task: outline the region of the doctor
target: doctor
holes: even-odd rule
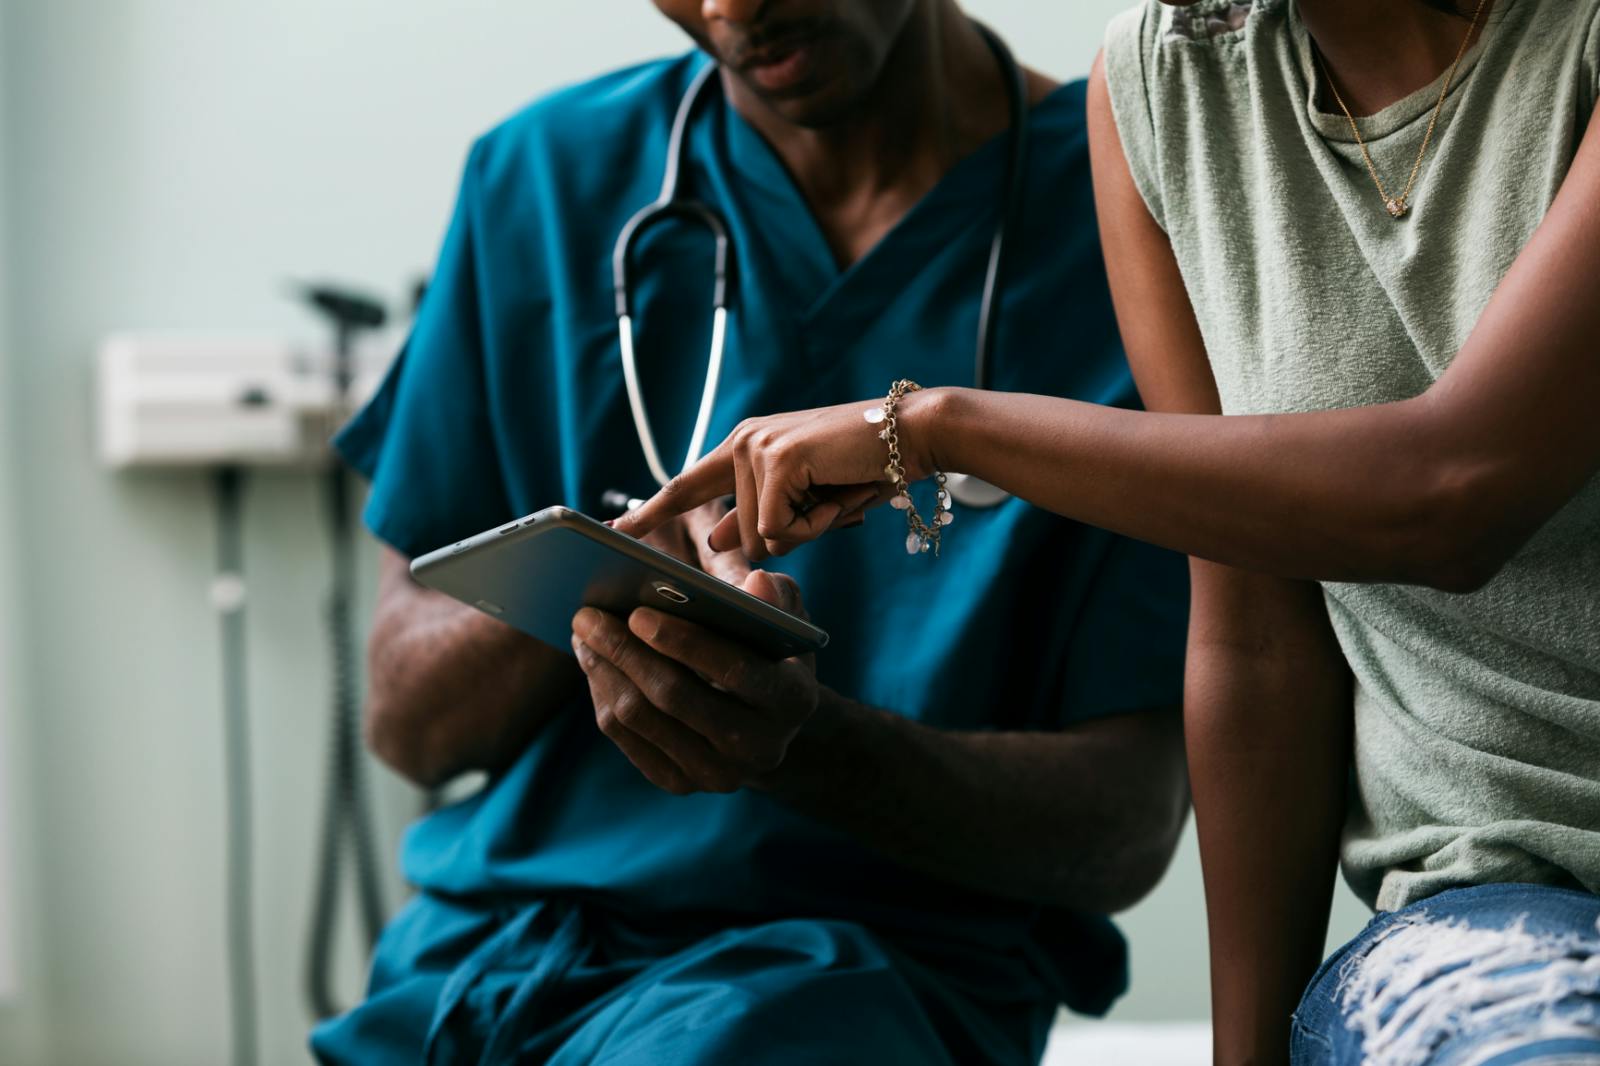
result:
[[[365,1003],[316,1030],[312,1046],[323,1063],[413,1062],[1026,1064],[1038,1060],[1057,1006],[1102,1013],[1127,984],[1124,942],[1106,917],[1152,888],[1169,859],[1188,806],[1178,712],[1187,591],[1182,559],[1049,515],[1018,500],[955,510],[961,533],[938,558],[908,556],[891,515],[793,554],[769,574],[704,546],[718,511],[693,513],[659,542],[767,599],[810,614],[833,638],[816,661],[765,662],[736,645],[643,609],[626,618],[580,612],[570,648],[545,647],[409,581],[408,558],[556,501],[596,514],[612,492],[648,496],[655,486],[621,368],[610,254],[629,218],[660,195],[675,119],[688,99],[679,192],[713,206],[729,237],[726,345],[705,438],[714,445],[745,417],[872,394],[910,364],[923,384],[970,383],[985,291],[997,301],[985,384],[1123,406],[1134,404],[1100,261],[1087,168],[1084,89],[1016,70],[952,0],[656,0],[701,50],[604,76],[534,103],[474,146],[437,273],[408,346],[382,390],[338,440],[344,456],[373,481],[367,522],[386,546],[372,639],[368,739],[381,758],[419,784],[486,769],[487,788],[411,828],[402,863],[418,894],[382,937]],[[714,241],[704,225],[655,225],[629,252],[628,307],[639,389],[659,456],[681,457],[693,435],[713,328]],[[987,283],[995,235],[1009,228],[1002,285]],[[1027,125],[1026,162],[1012,184],[1014,113]],[[700,98],[691,91],[710,54],[720,64]],[[1002,204],[1021,209],[1022,224],[1000,227]]]

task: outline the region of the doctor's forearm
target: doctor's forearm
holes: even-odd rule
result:
[[[796,738],[782,767],[762,787],[790,806],[854,835],[869,847],[918,870],[971,888],[1035,903],[1098,912],[1123,910],[1154,887],[1170,859],[1187,810],[1180,722],[1176,712],[1152,711],[1091,722],[1060,733],[960,733],[933,729],[824,691],[815,719]]]
[[[931,391],[908,413],[909,425],[939,468],[975,474],[1051,511],[1197,557],[1283,577],[1325,580],[1404,582],[1464,590],[1483,583],[1535,527],[1538,515],[1532,508],[1512,506],[1485,486],[1504,483],[1492,461],[1475,459],[1471,445],[1441,432],[1428,398],[1371,407],[1288,415],[1232,416],[1130,412],[1051,397],[939,388]]]
[[[464,772],[502,770],[517,758],[538,731],[575,693],[581,675],[567,656],[469,608],[411,581],[405,559],[385,548],[377,609],[369,644],[370,683],[365,720],[367,745],[395,771],[422,787],[435,787]]]

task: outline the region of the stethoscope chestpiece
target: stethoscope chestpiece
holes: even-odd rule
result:
[[[946,474],[946,489],[954,500],[966,507],[977,509],[986,509],[998,506],[1011,498],[1011,493],[988,482],[971,475],[956,473]]]

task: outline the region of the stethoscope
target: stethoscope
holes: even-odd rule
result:
[[[726,340],[728,271],[732,252],[728,226],[719,211],[702,201],[679,197],[683,152],[689,123],[719,68],[713,62],[697,74],[682,97],[674,119],[660,194],[628,220],[617,239],[612,258],[615,305],[625,386],[638,439],[652,477],[663,487],[672,478],[662,461],[640,388],[633,331],[633,292],[630,269],[634,248],[646,230],[671,219],[703,225],[715,239],[715,274],[712,336],[701,400],[683,465],[686,470],[701,457],[715,402]],[[989,385],[991,356],[995,348],[1008,235],[1017,224],[1023,197],[1028,147],[1025,76],[1004,42],[985,26],[975,23],[1002,69],[1010,115],[1007,168],[998,221],[991,243],[979,315],[974,368],[975,387],[985,389]],[[1010,498],[1008,492],[970,475],[948,474],[946,487],[956,501],[968,507],[990,508]],[[624,510],[640,502],[614,490],[603,495],[603,504]]]

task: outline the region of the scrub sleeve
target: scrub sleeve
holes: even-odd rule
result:
[[[414,557],[512,518],[491,420],[484,341],[487,312],[480,290],[476,258],[478,246],[477,196],[480,148],[470,154],[457,206],[440,254],[437,271],[420,308],[413,331],[375,397],[333,441],[341,456],[372,483],[364,521],[377,537],[406,556]]]

